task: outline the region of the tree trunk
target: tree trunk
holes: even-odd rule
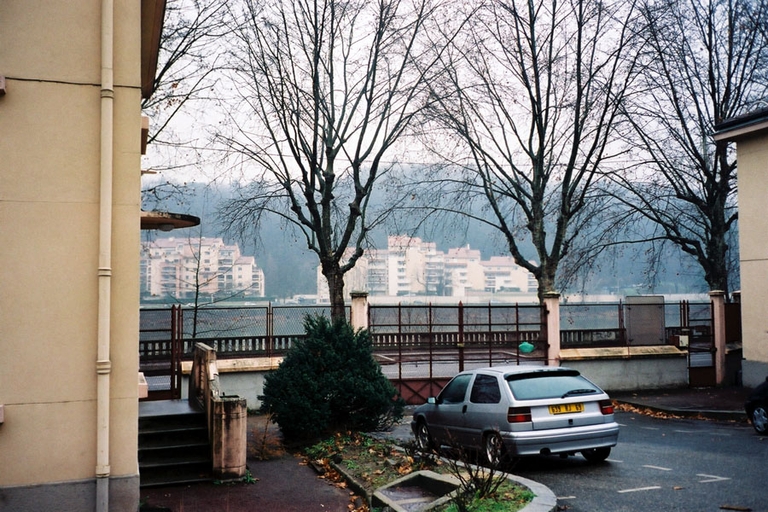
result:
[[[344,275],[340,270],[337,265],[324,269],[323,274],[327,281],[329,290],[331,309],[331,320],[334,322],[341,320],[346,321],[346,314],[344,296]]]
[[[544,298],[546,294],[556,292],[555,287],[556,274],[559,262],[554,262],[550,259],[546,259],[544,263],[540,267],[540,271],[535,276],[537,280],[538,287],[537,292],[538,299],[540,304],[544,304]]]

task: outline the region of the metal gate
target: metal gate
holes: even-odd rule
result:
[[[368,313],[374,356],[381,365],[383,373],[395,386],[408,404],[422,404],[429,396],[433,396],[457,373],[465,369],[510,364],[547,365],[548,345],[546,326],[546,309],[539,305],[499,304],[465,305],[459,301],[458,305],[370,305]]]
[[[684,300],[680,304],[680,348],[688,348],[689,387],[711,387],[717,384],[715,355],[713,307],[711,303],[702,303],[694,304]]]
[[[156,400],[181,399],[181,367],[182,345],[182,329],[183,323],[182,310],[180,306],[174,306],[169,309],[148,309],[140,311],[139,371],[144,373],[148,386],[148,394],[147,401]]]

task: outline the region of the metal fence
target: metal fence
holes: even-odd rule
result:
[[[547,360],[546,311],[540,305],[499,304],[459,305],[369,305],[369,323],[374,352],[384,365],[392,361],[420,364],[430,360],[463,359],[467,363],[498,364],[502,362],[533,362]],[[219,357],[252,357],[282,355],[304,336],[304,320],[307,315],[330,316],[330,306],[267,306],[257,307],[214,307],[184,308],[182,318],[183,357],[191,358],[194,342],[203,342],[216,349]],[[633,314],[625,302],[610,304],[560,304],[560,334],[561,348],[628,346],[635,344],[679,344],[682,336],[695,347],[712,340],[712,304],[687,302],[659,304],[661,334],[650,343],[630,337],[628,317]],[[167,349],[169,308],[142,308],[141,313],[140,352],[143,358],[161,356]]]
[[[368,326],[371,333],[374,355],[381,364],[385,374],[392,379],[404,379],[414,377],[438,377],[451,376],[466,368],[507,364],[545,364],[548,354],[548,344],[546,334],[545,311],[540,305],[507,305],[459,305],[370,305]]]
[[[182,357],[187,360],[192,358],[195,343],[201,342],[215,349],[219,358],[256,357],[271,357],[283,354],[292,347],[296,340],[305,337],[304,320],[307,315],[318,315],[330,317],[330,306],[274,306],[270,305],[260,307],[214,307],[184,308],[182,318]],[[158,326],[169,316],[169,308],[142,308],[140,316],[140,353],[161,355],[165,353],[162,345],[163,331],[153,329]]]
[[[713,323],[711,302],[662,302],[637,305],[621,301],[613,304],[598,303],[594,304],[581,303],[573,304],[565,303],[560,305],[560,333],[562,349],[573,348],[618,347],[649,345],[680,345],[682,335],[689,344],[696,346],[712,344]],[[646,336],[633,335],[632,326],[633,314],[636,319],[634,328],[642,327]],[[656,309],[657,313],[638,312],[639,308]]]

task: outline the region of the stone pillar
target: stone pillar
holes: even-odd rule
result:
[[[354,291],[350,293],[351,299],[350,323],[355,330],[364,329],[368,329],[368,304],[367,300],[368,292]]]
[[[548,350],[548,356],[547,365],[556,366],[560,366],[560,327],[559,304],[560,294],[556,292],[549,292],[544,294],[543,302],[547,312],[546,319],[546,324],[547,340],[549,345]]]
[[[714,360],[716,380],[716,385],[722,385],[725,379],[726,361],[726,337],[725,314],[725,291],[714,290],[709,293],[712,304],[712,322],[714,349],[715,349]]]

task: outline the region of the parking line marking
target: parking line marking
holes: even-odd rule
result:
[[[697,474],[697,476],[707,478],[704,480],[700,480],[699,483],[705,483],[722,481],[726,481],[731,479],[732,478],[725,477],[721,477],[713,475],[701,474]]]
[[[656,431],[660,430],[660,428],[654,427],[641,427],[642,429]]]
[[[618,493],[624,493],[635,492],[653,490],[657,490],[662,488],[659,486],[648,486],[650,487],[646,487],[631,489],[619,490]]]
[[[557,496],[557,500],[561,500],[576,499],[576,496]]]
[[[622,463],[625,461],[621,460],[620,460],[608,458],[606,461],[614,463]]]
[[[654,469],[662,471],[672,471],[672,469],[670,468],[661,467],[657,466],[649,465],[644,465],[641,467],[651,468],[649,469]]]
[[[697,431],[693,430],[673,430],[673,432],[680,433],[694,433]]]

